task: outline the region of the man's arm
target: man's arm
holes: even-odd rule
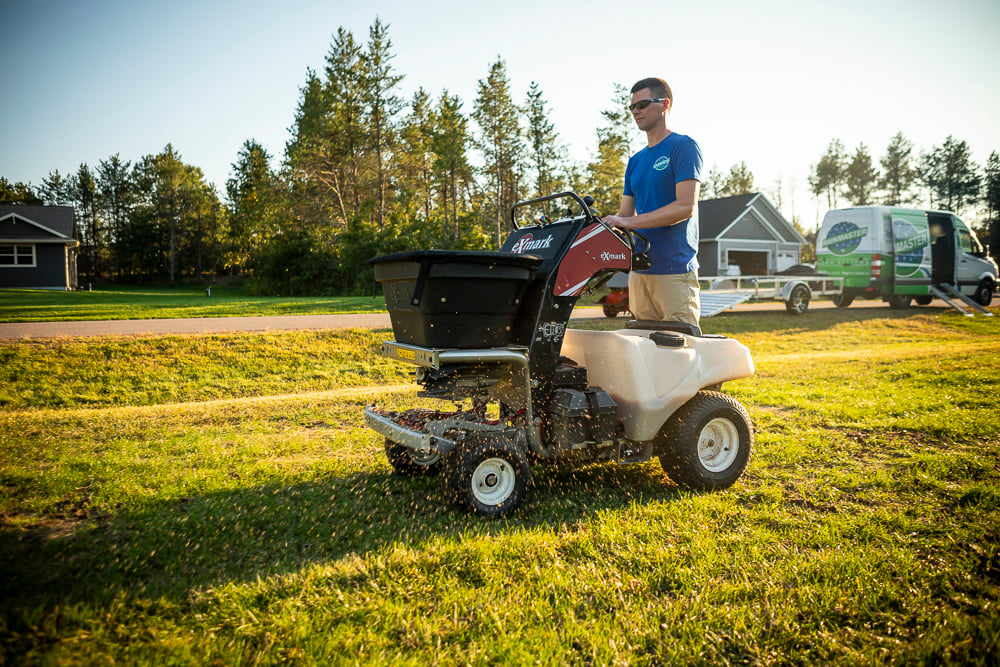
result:
[[[698,180],[690,179],[676,184],[677,199],[664,207],[639,215],[635,215],[634,198],[629,196],[623,196],[618,214],[614,216],[605,216],[604,221],[610,225],[624,229],[643,229],[673,225],[692,217],[696,209],[700,191],[700,184]]]

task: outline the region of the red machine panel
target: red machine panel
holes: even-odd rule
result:
[[[583,290],[590,278],[603,271],[628,271],[631,267],[631,256],[629,247],[623,239],[599,222],[584,227],[574,241],[560,265],[554,286],[554,295],[559,296],[578,296]]]

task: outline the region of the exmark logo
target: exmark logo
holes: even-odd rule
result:
[[[601,255],[601,260],[604,262],[608,262],[614,260],[626,260],[628,256],[624,253],[619,253],[603,252]]]
[[[553,241],[553,236],[551,235],[543,239],[534,240],[531,233],[527,233],[518,240],[511,249],[511,252],[515,254],[523,254],[530,251],[541,249],[546,249],[550,247]]]

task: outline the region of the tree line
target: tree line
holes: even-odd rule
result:
[[[113,155],[93,168],[83,163],[72,175],[51,172],[38,188],[0,178],[0,201],[75,206],[81,282],[201,281],[222,275],[243,276],[256,294],[365,294],[373,285],[367,259],[386,253],[417,248],[496,249],[506,235],[509,209],[516,201],[570,189],[593,195],[600,211],[616,211],[635,126],[627,109],[628,89],[616,84],[596,132],[593,158],[582,164],[572,163],[551,119],[543,91],[532,81],[524,100],[516,103],[502,58],[491,64],[467,113],[462,99],[446,90],[434,95],[422,88],[403,100],[387,25],[376,19],[363,43],[342,27],[334,34],[322,71],[307,70],[283,156],[272,156],[254,138],[246,141],[233,161],[222,197],[199,168],[185,163],[172,144],[133,163]],[[809,183],[815,197],[825,196],[833,208],[841,196],[854,203],[906,203],[915,200],[917,186],[925,186],[951,211],[973,203],[986,203],[989,221],[996,219],[997,159],[994,152],[984,172],[970,162],[966,144],[951,139],[917,160],[908,141],[897,134],[876,171],[863,145],[850,157],[837,139],[811,170]],[[723,173],[713,166],[702,185],[704,199],[754,192],[753,174],[743,161]]]
[[[862,143],[851,154],[839,139],[832,139],[823,155],[810,169],[809,184],[812,194],[818,198],[824,198],[831,209],[846,205],[858,206],[880,204],[895,206],[914,206],[945,210],[962,215],[977,205],[982,210],[982,218],[973,222],[986,241],[997,232],[997,224],[1000,219],[1000,155],[994,150],[982,167],[972,159],[972,151],[967,142],[948,136],[941,145],[916,153],[914,145],[900,132],[891,139],[876,166],[868,147]],[[993,246],[1000,245],[995,236]]]

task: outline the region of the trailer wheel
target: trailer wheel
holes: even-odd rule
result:
[[[604,316],[608,318],[616,318],[619,312],[616,308],[612,306],[604,305],[603,310]]]
[[[994,293],[994,285],[991,279],[985,278],[978,285],[974,294],[973,299],[982,306],[985,307],[989,306],[992,300]]]
[[[785,305],[787,311],[794,315],[801,315],[807,311],[811,295],[809,288],[805,285],[800,284],[795,286],[791,291]]]
[[[523,450],[515,444],[501,437],[491,435],[471,438],[461,444],[446,457],[445,464],[445,489],[453,501],[461,508],[488,517],[498,517],[509,513],[518,507],[525,498],[530,484],[531,474],[530,464]]]
[[[843,293],[840,293],[833,296],[832,300],[834,304],[837,308],[846,308],[850,306],[854,299],[853,295],[847,295]]]
[[[753,429],[749,416],[741,404],[729,396],[718,392],[704,390],[699,392],[676,412],[661,429],[658,439],[661,465],[668,476],[680,486],[693,490],[714,490],[728,488],[741,477],[749,462],[753,447]]]
[[[386,439],[385,444],[385,452],[388,460],[393,469],[399,474],[413,477],[417,476],[438,474],[441,470],[442,464],[442,456],[437,452],[433,452],[428,455],[422,455],[392,440]]]

